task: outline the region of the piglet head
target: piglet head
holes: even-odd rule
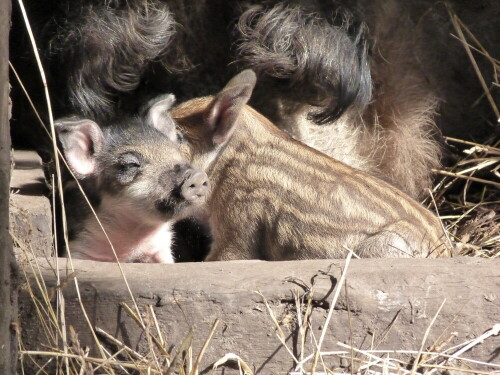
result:
[[[85,186],[85,191],[90,191],[102,206],[114,206],[112,217],[125,216],[144,222],[156,223],[182,217],[191,213],[193,209],[204,203],[205,197],[209,190],[209,182],[205,173],[192,167],[188,159],[180,150],[179,138],[173,120],[167,121],[169,108],[173,102],[173,96],[167,96],[165,100],[156,104],[144,115],[111,124],[102,129],[92,120],[72,118],[59,121],[56,127],[60,142],[69,165],[75,175]]]

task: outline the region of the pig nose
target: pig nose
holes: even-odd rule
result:
[[[193,201],[200,198],[204,197],[208,191],[209,187],[208,177],[205,172],[190,169],[185,172],[186,178],[181,188],[181,193],[184,199],[188,201]]]

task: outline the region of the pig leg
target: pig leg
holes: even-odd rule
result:
[[[242,254],[241,250],[233,246],[226,246],[222,247],[217,245],[212,245],[211,249],[208,255],[204,261],[222,261],[235,260],[242,259],[240,255]]]
[[[239,237],[238,239],[234,238],[227,238],[224,240],[217,240],[215,236],[209,253],[205,260],[206,261],[226,261],[230,260],[253,259],[260,259],[258,251],[256,251],[249,246],[252,242],[251,236]]]
[[[212,235],[213,239],[210,251],[205,261],[222,261],[244,259],[266,259],[262,252],[265,247],[264,241],[260,238],[258,228],[255,221],[248,221],[248,226],[243,225],[240,227],[234,225],[218,226],[214,227],[212,224]],[[245,228],[244,232],[241,228]]]
[[[379,257],[409,258],[414,257],[427,257],[431,251],[432,247],[429,238],[426,238],[426,235],[417,229],[417,227],[405,221],[398,221],[398,222],[385,226],[378,232],[371,235],[359,244],[354,250],[358,255],[364,258]]]

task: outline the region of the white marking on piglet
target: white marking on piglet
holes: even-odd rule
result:
[[[110,196],[104,196],[101,204],[97,210],[97,214],[115,250],[118,259],[122,262],[174,263],[174,259],[171,253],[171,246],[173,238],[172,221],[162,221],[154,217],[149,212],[143,212],[128,201]],[[73,257],[81,259],[87,259],[101,261],[116,261],[111,247],[95,217],[91,216],[83,224],[84,230],[80,232],[75,240],[70,242],[70,250]]]

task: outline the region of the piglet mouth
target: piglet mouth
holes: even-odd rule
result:
[[[181,213],[184,210],[190,207],[202,205],[205,201],[210,188],[210,184],[206,173],[195,169],[189,168],[183,172],[180,183],[172,190],[168,196],[155,202],[155,206],[158,211],[164,215],[169,216],[174,216]]]
[[[201,194],[196,192],[192,192],[188,197],[184,197],[179,191],[179,193],[167,198],[155,201],[155,206],[156,210],[166,217],[173,217],[178,215],[182,213],[191,207],[202,206],[205,202],[205,194]]]

